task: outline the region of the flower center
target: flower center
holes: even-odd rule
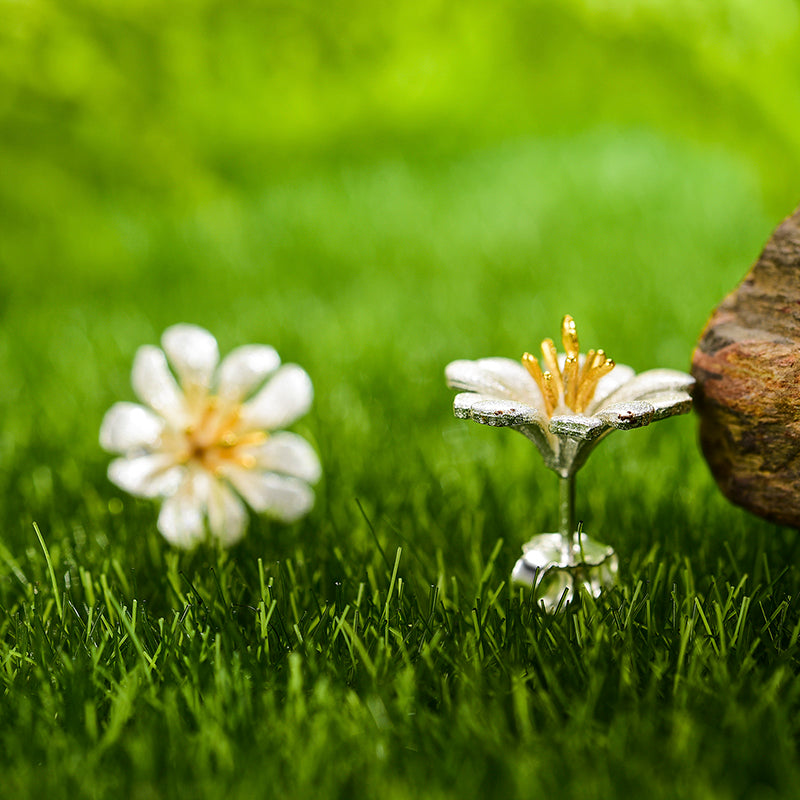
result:
[[[522,357],[522,362],[539,388],[544,399],[547,415],[551,416],[561,404],[574,413],[582,414],[593,398],[599,381],[614,368],[615,364],[602,349],[588,351],[580,364],[580,346],[574,319],[569,315],[565,315],[562,321],[562,341],[566,355],[562,369],[559,365],[556,347],[551,338],[542,342],[541,347],[545,369],[544,371],[536,358],[527,351]]]
[[[217,397],[209,397],[205,401],[196,418],[196,422],[185,429],[183,446],[180,460],[184,463],[193,462],[213,473],[219,473],[225,465],[236,465],[251,470],[256,464],[256,458],[246,449],[266,441],[267,435],[265,431],[242,431],[240,423],[241,405],[222,404]]]

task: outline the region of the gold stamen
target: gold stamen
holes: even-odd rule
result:
[[[554,384],[553,375],[548,371],[543,373],[543,378],[545,390],[543,393],[545,402],[546,411],[548,416],[552,415],[558,402],[558,393]]]
[[[531,377],[537,385],[543,397],[546,395],[546,389],[542,369],[537,359],[532,354],[525,352],[522,357],[522,362]]]
[[[564,368],[564,402],[570,408],[574,408],[576,398],[578,389],[578,360],[576,356],[569,354],[565,361]]]
[[[193,461],[202,465],[206,469],[216,474],[227,464],[234,463],[248,469],[255,467],[258,459],[245,449],[260,444],[268,438],[268,434],[263,431],[240,432],[241,406],[223,402],[217,397],[205,398],[205,405],[198,413],[195,422],[184,430],[182,451],[180,455],[180,463],[187,463]]]
[[[581,368],[579,379],[579,383],[583,382],[588,374],[593,364],[594,357],[596,352],[594,349],[590,349],[585,356],[583,364]]]
[[[232,431],[228,431],[221,437],[221,445],[227,448],[231,448],[235,446],[239,443],[239,437]]]
[[[594,393],[596,386],[596,382],[591,377],[587,376],[581,383],[580,389],[576,398],[574,410],[578,413],[583,413],[590,400]]]
[[[268,439],[269,435],[266,431],[256,430],[240,436],[238,438],[237,444],[241,446],[251,446],[262,443]]]
[[[575,320],[569,315],[565,315],[562,320],[561,329],[562,344],[566,355],[563,368],[559,368],[559,358],[557,349],[552,339],[545,339],[541,345],[543,360],[542,365],[532,354],[525,352],[522,357],[522,362],[542,393],[548,416],[552,416],[555,410],[562,404],[576,413],[583,413],[592,400],[600,380],[614,368],[615,364],[602,349],[588,351],[581,362],[580,347]]]
[[[612,358],[606,358],[604,364],[600,366],[601,373],[601,377],[609,373],[613,370],[616,365]]]
[[[575,409],[578,413],[582,413],[592,400],[598,384],[601,378],[612,371],[615,365],[613,360],[602,355],[603,361],[593,367],[582,384],[578,396]]]
[[[562,342],[567,356],[575,358],[579,355],[580,351],[579,341],[575,321],[570,315],[565,315],[562,321]]]
[[[602,375],[598,375],[597,371],[607,359],[606,355],[601,348],[596,351],[591,351],[587,354],[581,378],[577,397],[575,410],[581,413],[590,401],[596,387],[597,382]]]
[[[553,388],[557,397],[563,393],[563,384],[559,367],[556,347],[552,340],[548,338],[542,342],[541,347],[545,363],[552,377],[553,383]]]
[[[264,431],[252,431],[246,434],[238,435],[234,431],[229,431],[220,439],[220,447],[229,450],[236,448],[249,447],[263,443],[268,438],[268,434]],[[233,456],[235,459],[239,456]]]

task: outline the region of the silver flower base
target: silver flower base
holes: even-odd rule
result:
[[[523,555],[515,564],[511,577],[513,583],[535,587],[537,601],[548,611],[553,611],[568,604],[578,595],[581,588],[595,598],[606,588],[617,583],[618,559],[613,548],[590,538],[585,534],[576,535],[571,543],[559,533],[544,533],[534,537],[523,546]]]

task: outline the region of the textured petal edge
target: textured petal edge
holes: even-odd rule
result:
[[[673,416],[685,414],[691,411],[693,404],[693,400],[691,396],[688,392],[679,391],[675,392],[665,392],[649,396],[646,400],[654,406],[654,414],[653,421],[664,419]]]
[[[651,403],[644,401],[628,401],[609,405],[597,412],[593,417],[601,420],[617,430],[627,430],[647,426],[652,422],[654,415],[654,408]]]
[[[589,409],[589,413],[594,413],[617,403],[640,400],[649,400],[651,396],[667,392],[689,392],[694,385],[694,378],[687,373],[669,369],[658,368],[646,371],[635,376],[607,396],[599,403]]]
[[[544,429],[546,421],[542,413],[537,409],[522,403],[509,400],[498,399],[472,392],[464,392],[457,395],[454,399],[454,413],[456,417],[463,419],[471,419],[482,424],[499,427],[534,425]]]
[[[549,432],[558,437],[566,437],[586,441],[591,441],[599,437],[609,426],[605,421],[592,416],[578,415],[559,415],[551,418],[549,425]]]

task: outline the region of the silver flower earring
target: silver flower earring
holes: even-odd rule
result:
[[[614,430],[628,430],[689,411],[692,403],[690,392],[695,380],[688,374],[670,369],[654,369],[637,375],[631,367],[613,362],[602,350],[591,350],[582,355],[574,319],[567,314],[562,320],[563,353],[559,354],[551,338],[542,341],[542,364],[527,351],[519,362],[504,358],[485,358],[474,361],[460,360],[448,364],[445,374],[449,387],[463,391],[454,398],[454,415],[495,427],[509,427],[526,435],[537,447],[547,467],[558,473],[560,485],[559,532],[536,535],[525,545],[511,575],[515,582],[537,587],[539,600],[551,611],[563,600],[570,601],[580,585],[596,597],[604,586],[615,583],[618,563],[613,549],[591,539],[575,526],[575,475],[596,445]]]

